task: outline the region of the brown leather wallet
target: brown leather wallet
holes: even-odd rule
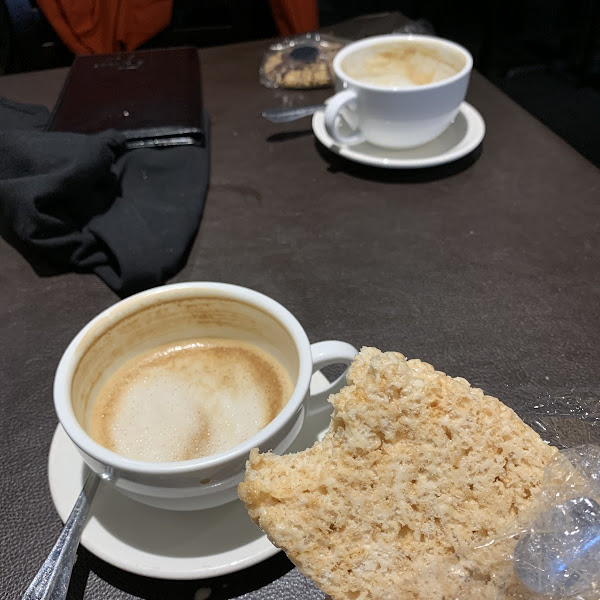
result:
[[[201,72],[197,49],[184,47],[76,57],[51,118],[48,130],[87,133],[94,133],[109,129],[121,131],[125,135],[129,148],[191,144],[204,145],[206,140],[203,124]]]

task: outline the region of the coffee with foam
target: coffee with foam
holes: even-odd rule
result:
[[[137,460],[162,462],[179,461],[212,455],[242,443],[257,433],[276,417],[291,396],[294,386],[285,368],[270,354],[253,344],[238,340],[214,338],[197,338],[158,347],[132,358],[117,370],[104,384],[94,402],[87,430],[97,442],[123,456]]]
[[[466,63],[463,55],[428,43],[406,40],[383,42],[359,49],[346,57],[341,64],[342,71],[352,78],[371,85],[388,88],[405,88],[416,87],[442,81],[455,75],[463,69]]]

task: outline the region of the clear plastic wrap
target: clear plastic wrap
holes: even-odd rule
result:
[[[546,467],[541,488],[528,512],[515,518],[502,534],[486,541],[473,550],[473,564],[487,564],[493,556],[493,577],[497,579],[495,588],[502,590],[497,600],[508,598],[527,600],[549,598],[553,600],[599,600],[600,593],[600,446],[587,444],[559,451]]]
[[[265,53],[259,72],[259,78],[262,85],[269,88],[307,89],[327,87],[333,85],[334,79],[332,64],[335,56],[347,41],[318,33],[308,33],[303,35],[286,38],[271,45]]]

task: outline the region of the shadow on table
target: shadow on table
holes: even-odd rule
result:
[[[312,128],[307,128],[307,129],[288,131],[278,133],[270,135],[266,140],[267,142],[272,143],[282,142],[301,137],[308,136],[308,135],[312,136],[313,132]]]
[[[328,164],[328,171],[332,173],[343,172],[354,177],[385,183],[421,183],[439,180],[453,176],[465,170],[475,163],[481,155],[483,148],[483,142],[467,155],[450,163],[432,167],[409,169],[392,169],[361,164],[347,159],[333,152],[315,138],[315,146],[319,154]]]
[[[26,260],[37,275],[41,277],[47,277],[67,273],[73,269],[66,266],[59,266],[45,259],[39,251],[33,249],[22,241],[5,222],[0,222],[0,236],[22,256]]]
[[[201,580],[179,581],[151,578],[128,573],[101,560],[80,546],[78,553],[78,558],[73,570],[67,600],[82,600],[91,571],[112,586],[130,595],[147,600],[163,600],[167,598],[187,599],[192,600],[197,597],[208,597],[208,591],[205,595],[198,591],[204,589],[210,590],[210,600],[228,600],[261,589],[291,571],[294,567],[285,554],[281,552],[257,565],[230,575]]]

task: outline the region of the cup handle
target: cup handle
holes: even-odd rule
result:
[[[347,136],[340,133],[336,126],[336,120],[341,110],[348,104],[352,103],[356,104],[357,96],[355,91],[350,89],[346,89],[339,92],[329,99],[326,105],[324,116],[325,127],[330,136],[339,144],[349,146],[361,143],[365,140],[364,134],[358,129],[352,134]]]
[[[344,372],[324,390],[316,394],[310,396],[307,413],[309,416],[320,413],[332,406],[327,401],[330,394],[338,392],[344,384],[347,371],[358,351],[354,346],[345,342],[332,340],[328,340],[315,343],[310,345],[313,365],[313,373],[326,366],[341,363],[346,365]]]

